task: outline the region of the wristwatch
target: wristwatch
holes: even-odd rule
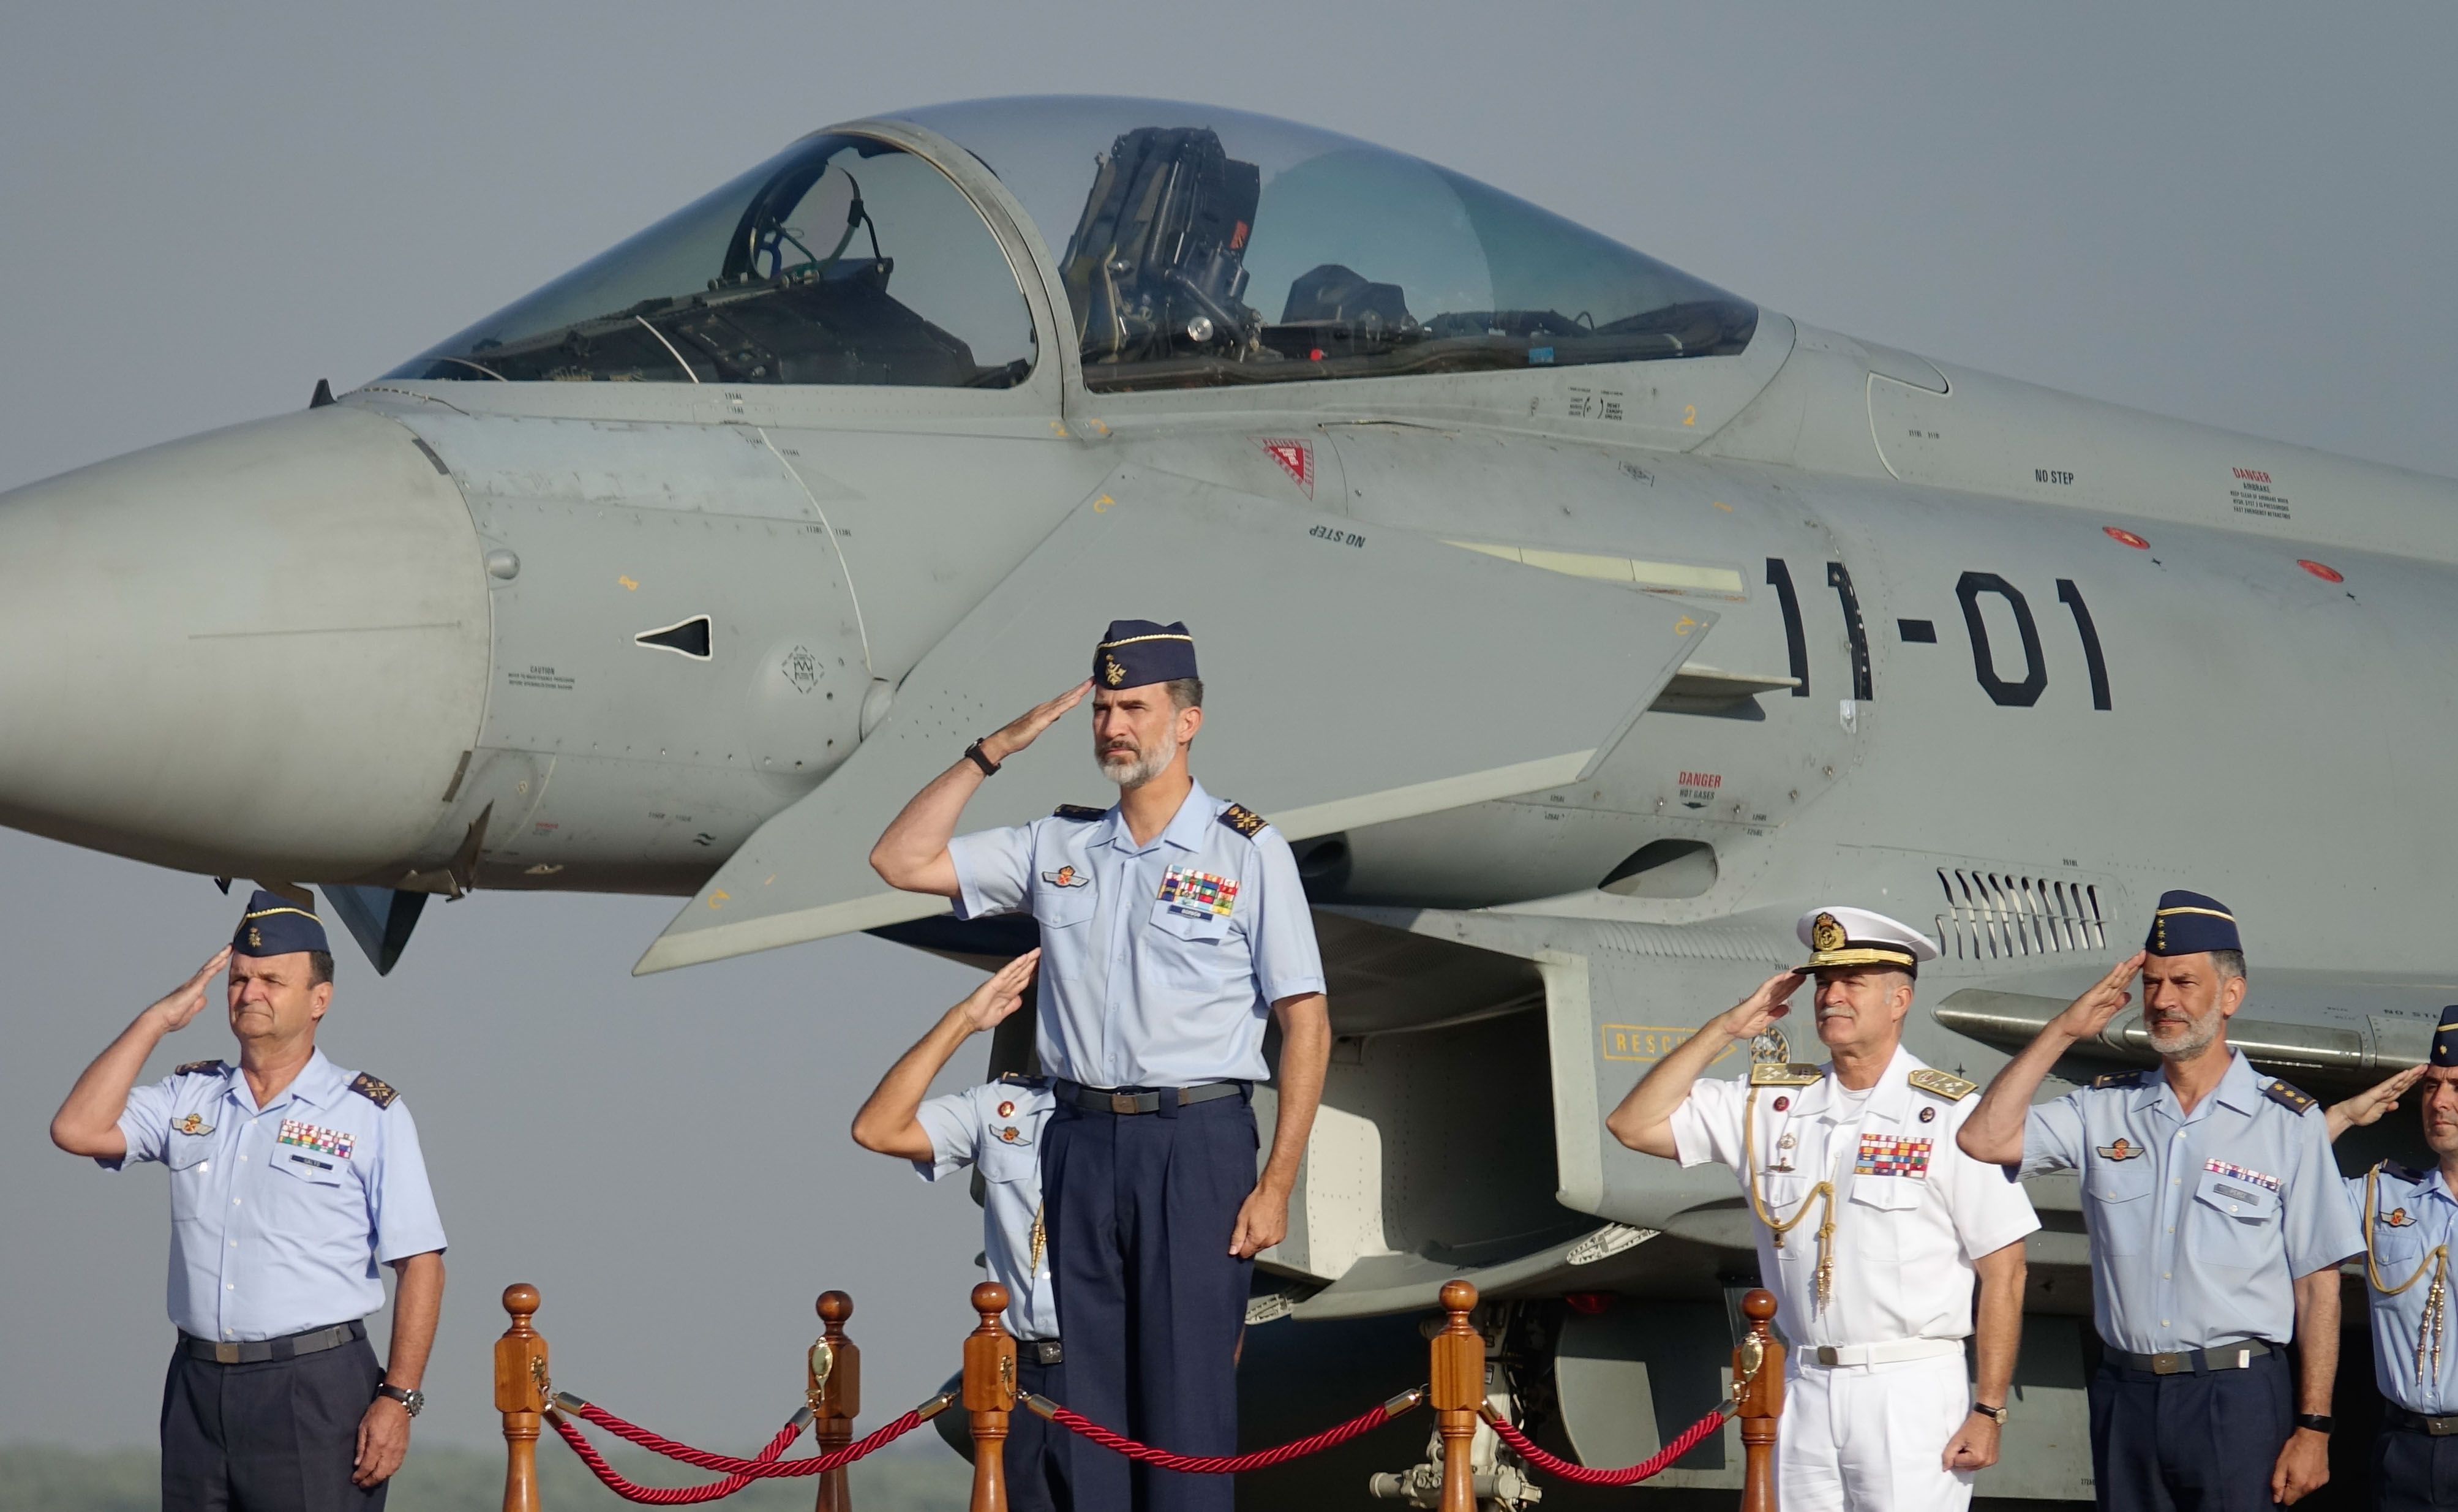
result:
[[[2333,1432],[2335,1419],[2332,1416],[2314,1414],[2297,1414],[2294,1420],[2297,1426],[2328,1435]]]
[[[2002,1427],[2007,1424],[2010,1417],[2010,1408],[2003,1406],[1992,1406],[1975,1401],[1971,1410],[1990,1418]]]
[[[394,1399],[405,1407],[406,1415],[413,1418],[422,1411],[427,1399],[424,1391],[416,1388],[406,1389],[383,1382],[377,1389],[377,1396]]]
[[[985,777],[996,774],[1001,768],[1002,764],[991,760],[983,749],[984,737],[975,741],[965,749],[964,756],[974,764]]]

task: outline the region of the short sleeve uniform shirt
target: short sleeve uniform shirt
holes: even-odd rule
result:
[[[2285,1345],[2294,1335],[2293,1280],[2337,1265],[2364,1245],[2327,1141],[2324,1114],[2299,1092],[2257,1074],[2240,1052],[2231,1051],[2231,1065],[2212,1092],[2186,1113],[2159,1071],[2113,1076],[2031,1109],[2025,1130],[2022,1174],[2078,1169],[2093,1264],[2095,1322],[2103,1340],[2113,1348],[2142,1354],[2212,1348],[2252,1337]]]
[[[2419,1171],[2385,1163],[2370,1191],[2370,1213],[2366,1216],[2368,1176],[2346,1179],[2345,1191],[2370,1248],[2367,1291],[2377,1386],[2383,1396],[2414,1413],[2434,1417],[2458,1414],[2458,1328],[2445,1311],[2458,1304],[2458,1295],[2447,1295],[2438,1349],[2426,1322],[2437,1265],[2445,1265],[2441,1277],[2448,1292],[2458,1293],[2458,1276],[2449,1275],[2442,1257],[2458,1249],[2458,1204],[2437,1168]]]
[[[409,1107],[386,1085],[336,1066],[319,1050],[287,1088],[260,1108],[239,1068],[209,1061],[132,1092],[118,1126],[128,1144],[124,1158],[97,1162],[109,1169],[156,1161],[169,1168],[172,1221],[168,1310],[175,1326],[194,1337],[220,1341],[261,1340],[365,1317],[385,1305],[379,1265],[447,1247]]]
[[[1028,911],[1039,922],[1043,948],[1037,1048],[1043,1072],[1091,1087],[1183,1086],[1212,1081],[1267,1079],[1261,1042],[1272,1002],[1323,990],[1324,978],[1307,906],[1289,847],[1275,829],[1196,785],[1172,821],[1150,844],[1139,846],[1115,807],[1097,817],[1052,816],[1022,826],[958,836],[948,848],[962,889],[955,910],[962,918]]]
[[[1829,1065],[1811,1086],[1750,1086],[1747,1079],[1698,1082],[1671,1120],[1677,1156],[1684,1166],[1712,1162],[1733,1166],[1746,1185],[1754,1175],[1762,1198],[1779,1222],[1808,1208],[1779,1249],[1766,1223],[1754,1221],[1761,1274],[1777,1292],[1784,1335],[1802,1345],[1855,1345],[1968,1337],[1972,1331],[1973,1261],[2027,1236],[2040,1226],[2026,1193],[1998,1167],[1963,1155],[1954,1136],[1978,1098],[1952,1098],[1916,1086],[1908,1078],[1926,1065],[1900,1046],[1876,1084],[1859,1099],[1842,1088]],[[1822,1309],[1816,1299],[1817,1231],[1823,1215],[1815,1188],[1821,1181],[1833,1184],[1832,1295]]]
[[[1042,1228],[1041,1134],[1055,1102],[1047,1079],[1010,1078],[929,1100],[916,1113],[932,1143],[933,1160],[912,1163],[924,1180],[933,1182],[975,1165],[984,1176],[985,1259],[990,1277],[1008,1288],[1010,1299],[1005,1317],[1010,1332],[1022,1340],[1060,1338],[1055,1293]]]

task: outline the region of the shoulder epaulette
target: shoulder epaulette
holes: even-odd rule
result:
[[[1231,803],[1218,814],[1218,822],[1250,839],[1257,835],[1269,823],[1263,817],[1237,803]]]
[[[2425,1178],[2422,1172],[2396,1162],[2383,1161],[2378,1167],[2383,1173],[2396,1180],[2419,1186]]]
[[[1978,1084],[1971,1081],[1938,1069],[1923,1067],[1910,1072],[1906,1079],[1912,1086],[1951,1101],[1959,1101],[1978,1091]]]
[[[229,1069],[226,1062],[219,1059],[191,1061],[177,1066],[173,1074],[177,1076],[197,1075],[225,1075]]]
[[[1075,822],[1087,822],[1100,819],[1106,816],[1108,809],[1073,805],[1062,804],[1053,810],[1053,817]]]
[[[1752,1063],[1748,1081],[1751,1086],[1802,1086],[1815,1083],[1823,1077],[1821,1067],[1807,1064],[1766,1061]]]
[[[2317,1099],[2281,1080],[2273,1079],[2263,1090],[2265,1096],[2300,1115],[2315,1105]]]
[[[2105,1074],[2094,1078],[2091,1084],[2092,1088],[2097,1090],[2138,1087],[2144,1084],[2144,1079],[2153,1073],[2142,1071],[2127,1071]]]
[[[387,1083],[370,1074],[361,1073],[350,1083],[349,1090],[366,1098],[380,1108],[386,1108],[398,1096],[397,1091]]]

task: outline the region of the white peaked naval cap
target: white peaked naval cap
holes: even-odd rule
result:
[[[1862,965],[1886,966],[1908,971],[1940,956],[1940,948],[1917,930],[1892,918],[1867,910],[1831,905],[1801,915],[1797,928],[1798,938],[1813,952],[1803,970]]]

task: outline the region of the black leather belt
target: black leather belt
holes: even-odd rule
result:
[[[1061,1100],[1083,1110],[1122,1115],[1153,1114],[1163,1111],[1163,1097],[1173,1098],[1175,1106],[1184,1107],[1246,1093],[1251,1083],[1234,1080],[1186,1087],[1147,1090],[1101,1089],[1066,1082],[1056,1084]]]
[[[2202,1350],[2139,1354],[2111,1348],[2105,1351],[2105,1357],[2126,1367],[2161,1376],[2184,1374],[2202,1374],[2212,1371],[2250,1368],[2253,1359],[2272,1353],[2274,1347],[2264,1340],[2248,1339]]]
[[[2444,1437],[2458,1434],[2458,1415],[2433,1417],[2415,1413],[2393,1404],[2384,1403],[2384,1420],[2390,1428],[2426,1434],[2434,1437]]]
[[[356,1320],[349,1322],[264,1340],[240,1341],[213,1341],[179,1333],[179,1349],[192,1357],[222,1364],[243,1364],[284,1359],[327,1351],[365,1337],[364,1322]]]
[[[1042,1339],[1038,1340],[1019,1339],[1017,1345],[1020,1356],[1034,1364],[1044,1367],[1064,1364],[1062,1341],[1058,1339]]]

